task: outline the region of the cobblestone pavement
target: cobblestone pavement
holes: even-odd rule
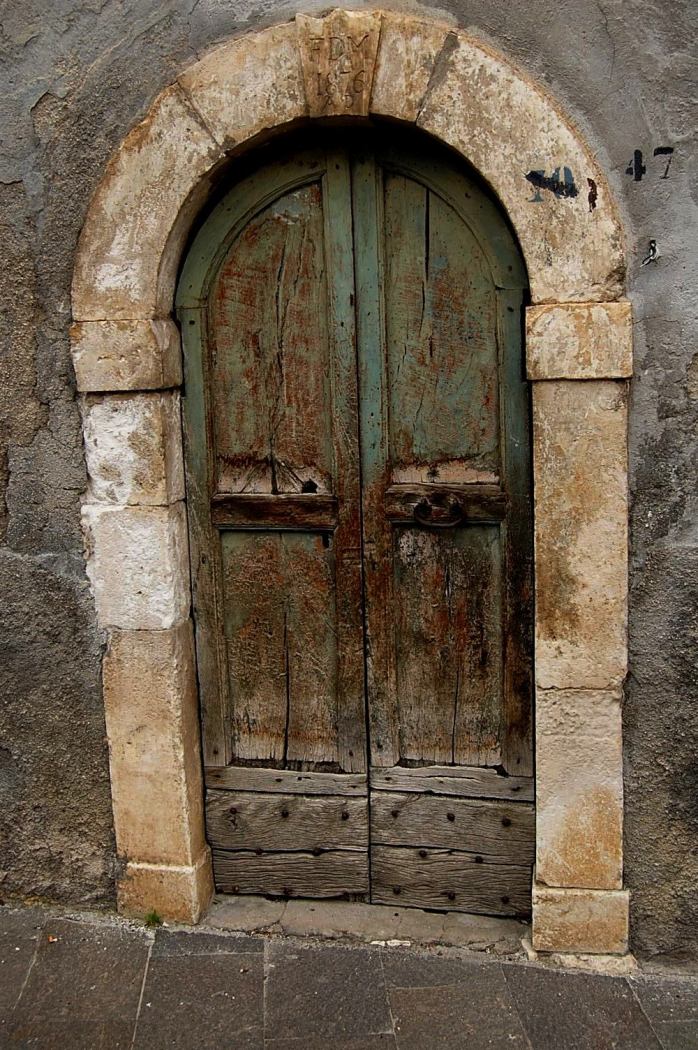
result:
[[[234,1050],[489,1050],[612,1050],[696,1050],[698,1046],[698,978],[653,975],[609,976],[549,968],[526,961],[498,959],[484,953],[404,947],[358,946],[299,939],[162,928],[153,931],[112,918],[89,915],[68,918],[50,910],[0,907],[0,1046],[98,1050],[159,1050],[163,1048]]]

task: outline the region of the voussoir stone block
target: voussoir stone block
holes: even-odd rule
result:
[[[627,572],[628,550],[627,527],[627,387],[624,382],[608,380],[583,382],[558,380],[533,384],[533,411],[535,499],[536,680],[539,689],[604,689],[620,687],[627,670]]]
[[[70,331],[73,363],[79,392],[96,392],[161,389],[180,385],[182,381],[181,350],[180,333],[171,319],[163,318],[147,320],[90,321],[74,323]]]
[[[296,15],[296,21],[309,115],[313,117],[350,114],[364,116],[368,114],[381,26],[381,13],[336,9],[322,19],[302,14]]]
[[[616,300],[621,295],[624,266],[620,226],[604,177],[593,156],[547,96],[503,58],[458,31],[450,38],[451,43],[433,78],[416,123],[458,150],[488,181],[504,205],[515,228],[527,262],[533,303]]]
[[[391,12],[383,12],[382,24],[370,106],[372,113],[385,115],[411,122],[417,120],[437,59],[448,51],[448,45],[456,39],[449,26]]]
[[[167,315],[171,309],[174,278],[181,251],[190,223],[200,206],[205,184],[204,177],[222,156],[221,149],[191,107],[177,84],[166,89],[154,103],[145,119],[129,133],[113,157],[91,203],[78,245],[72,289],[73,318],[77,321],[95,320],[144,319]]]
[[[622,889],[623,783],[621,695],[619,691],[565,690],[539,690],[536,694],[536,876],[539,883],[554,887]]]
[[[82,520],[86,543],[87,571],[94,592],[98,621],[101,627],[116,627],[133,630],[155,630],[169,628],[188,618],[190,599],[190,580],[185,507],[183,503],[162,507],[116,507],[104,504],[88,503],[82,507]]]
[[[534,882],[532,909],[533,926],[532,939],[534,950],[565,953],[622,954],[628,951],[629,908],[629,893],[623,890],[555,889],[541,886]]]
[[[90,502],[124,505],[164,505],[182,500],[185,496],[181,434],[180,402],[179,392],[172,391],[163,393],[89,395],[83,399],[82,410]]]
[[[103,666],[104,699],[111,774],[113,810],[118,853],[124,858],[141,863],[192,866],[205,848],[200,740],[192,623],[188,621],[164,631],[111,631]]]
[[[179,77],[179,82],[192,104],[202,117],[219,143],[229,150],[268,129],[284,125],[307,115],[303,76],[295,24],[288,23],[234,39],[211,51]]]
[[[626,378],[632,376],[632,319],[630,302],[624,301],[615,303],[584,303],[550,304],[528,308],[526,314],[526,349],[528,378],[533,379],[581,379]]]

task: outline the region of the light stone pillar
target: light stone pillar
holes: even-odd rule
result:
[[[622,849],[623,788],[621,698],[627,666],[627,381],[632,367],[630,305],[619,303],[537,305],[527,310],[527,370],[533,385],[536,617],[535,640],[536,686],[536,870],[533,895],[533,944],[536,949],[563,952],[624,953],[628,943],[628,893],[623,888]]]
[[[163,919],[195,923],[209,904],[213,889],[209,849],[204,839],[203,798],[197,690],[190,606],[187,536],[182,459],[179,393],[171,389],[135,393],[83,394],[83,428],[90,485],[82,516],[88,554],[87,569],[95,595],[99,624],[108,632],[103,678],[116,842],[122,868],[117,884],[118,910],[141,917],[154,909]],[[138,353],[138,338],[159,344],[161,368],[153,381],[176,371],[171,352],[172,335],[164,325],[86,322],[73,334],[78,346],[97,338],[104,350],[97,373],[93,356],[91,372],[78,374],[82,389],[115,383],[114,368],[124,383],[143,381],[142,359],[156,356]]]

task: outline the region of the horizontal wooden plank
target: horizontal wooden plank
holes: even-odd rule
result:
[[[315,795],[366,796],[368,788],[366,774],[340,774],[320,772],[302,772],[255,767],[237,766],[230,765],[221,767],[206,767],[205,772],[206,788],[234,791],[244,791]]]
[[[506,494],[498,485],[480,484],[399,484],[390,486],[385,490],[384,507],[387,518],[395,523],[406,523],[429,518],[423,509],[425,501],[433,510],[434,524],[445,523],[454,518],[461,522],[499,522],[506,516],[507,504]]]
[[[298,531],[333,529],[337,523],[338,502],[336,496],[310,493],[266,494],[218,494],[211,499],[211,515],[213,524],[219,528],[254,529],[280,529]]]
[[[446,766],[399,767],[373,767],[370,773],[371,789],[378,791],[411,791],[429,794],[438,794],[468,798],[497,798],[521,801],[534,801],[534,779],[530,777],[507,776],[498,774],[496,770],[489,768]]]
[[[512,915],[528,915],[531,908],[532,867],[478,862],[472,854],[458,852],[381,846],[374,846],[371,851],[372,902],[440,910],[453,910],[485,914]]]
[[[535,811],[533,805],[487,800],[468,800],[410,793],[375,793],[371,799],[371,842],[378,844],[441,848],[472,852],[486,861],[525,866],[533,863],[535,846]]]
[[[269,896],[323,898],[330,898],[366,894],[368,890],[368,860],[366,852],[344,850],[328,851],[318,854],[295,852],[266,853],[240,852],[212,849],[215,884],[218,892],[240,894],[261,894]]]
[[[340,848],[368,849],[368,811],[367,799],[235,792],[208,790],[206,798],[206,824],[209,843],[213,846],[226,849],[279,850],[306,850]]]

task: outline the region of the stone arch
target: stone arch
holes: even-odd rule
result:
[[[89,207],[76,256],[72,294],[74,367],[82,400],[89,489],[83,511],[88,564],[100,624],[107,632],[104,684],[117,846],[124,865],[118,884],[119,908],[196,922],[212,893],[210,860],[204,834],[179,416],[180,342],[171,314],[177,270],[189,230],[223,164],[261,138],[314,119],[380,116],[419,126],[460,153],[492,187],[516,231],[528,268],[532,300],[527,319],[527,366],[533,389],[536,543],[537,867],[533,893],[534,945],[543,950],[624,952],[627,941],[628,899],[622,883],[622,782],[620,693],[626,669],[627,544],[626,441],[626,380],[631,374],[630,311],[622,297],[623,249],[620,225],[604,174],[589,148],[547,95],[502,57],[450,25],[388,12],[336,10],[320,19],[299,14],[294,21],[233,39],[204,56],[162,93],[115,153]]]

